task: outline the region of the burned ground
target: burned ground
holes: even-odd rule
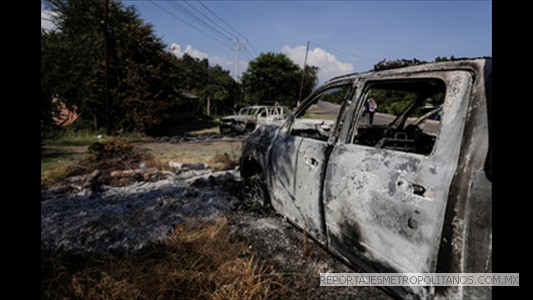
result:
[[[349,299],[362,298],[389,299],[383,291],[370,287],[319,287],[320,272],[354,272],[312,240],[273,211],[251,201],[242,187],[242,182],[237,170],[217,171],[208,169],[180,172],[154,182],[138,182],[131,185],[119,187],[104,186],[96,190],[86,189],[66,194],[44,193],[41,204],[42,298],[56,298],[59,287],[57,283],[60,278],[73,287],[70,296],[110,295],[104,291],[115,290],[124,285],[122,296],[134,296],[145,299],[142,289],[124,272],[116,275],[97,261],[111,261],[111,266],[125,266],[129,260],[136,261],[130,265],[149,264],[141,259],[148,256],[155,264],[154,255],[159,258],[158,264],[182,264],[178,258],[169,259],[167,254],[177,250],[171,250],[168,241],[185,234],[182,227],[192,223],[220,222],[221,217],[228,223],[228,244],[243,245],[243,249],[230,264],[240,261],[242,265],[235,276],[248,276],[246,263],[253,262],[253,278],[262,278],[256,285],[268,288],[252,295],[256,298],[277,298],[298,297],[326,299],[331,298]],[[181,277],[175,279],[176,272],[169,269],[167,275],[175,281],[168,290],[180,289],[184,290],[158,294],[164,298],[202,293],[201,298],[217,298],[204,293],[209,291],[218,297],[247,296],[233,292],[228,294],[227,289],[249,289],[255,285],[235,286],[225,282],[222,288],[219,281],[204,278],[208,287],[199,288]],[[204,245],[211,248],[224,247],[223,243],[212,241]],[[145,266],[144,276],[159,276],[149,267]],[[229,264],[219,263],[207,268],[223,270]],[[198,252],[207,251],[194,248],[189,251]],[[192,272],[188,269],[179,272]],[[138,291],[135,295],[127,293]]]

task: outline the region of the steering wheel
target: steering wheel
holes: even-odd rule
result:
[[[414,125],[419,125],[431,116],[441,111],[442,111],[442,106],[440,106],[426,113],[417,119],[414,123]]]

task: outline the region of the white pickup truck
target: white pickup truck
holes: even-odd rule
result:
[[[238,114],[223,117],[220,122],[219,129],[222,134],[235,133],[248,133],[253,131],[258,124],[266,124],[286,119],[283,106],[250,106],[241,108]]]

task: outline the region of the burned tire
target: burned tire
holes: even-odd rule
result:
[[[250,177],[245,177],[243,181],[245,193],[246,193],[246,198],[253,204],[257,204],[262,207],[269,208],[271,207],[270,197],[267,189],[264,182],[259,174],[256,174]]]
[[[245,133],[251,133],[253,130],[254,132],[254,130],[256,126],[255,124],[249,123],[251,124],[247,124],[245,128]]]
[[[231,128],[221,127],[219,129],[221,134],[230,134],[232,132]]]

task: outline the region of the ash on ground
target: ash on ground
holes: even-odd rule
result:
[[[120,187],[103,186],[98,189],[86,188],[74,193],[60,194],[44,190],[41,205],[41,249],[68,254],[81,255],[93,252],[112,252],[127,255],[148,246],[156,244],[172,234],[175,225],[185,223],[188,218],[203,219],[211,219],[224,216],[228,218],[234,231],[232,238],[245,243],[254,256],[273,266],[277,273],[282,275],[286,284],[299,297],[324,299],[328,298],[343,299],[391,299],[382,290],[372,287],[320,287],[320,272],[344,272],[353,273],[358,271],[349,268],[271,209],[252,202],[242,187],[242,182],[237,170],[215,172],[209,169],[204,170],[192,170],[168,176],[164,179],[154,182],[138,182],[128,186]]]
[[[191,170],[154,182],[139,182],[123,187],[103,187],[95,191],[89,188],[80,191],[76,193],[57,196],[48,192],[41,203],[41,243],[44,248],[74,254],[82,254],[95,251],[111,251],[128,253],[142,248],[152,243],[160,241],[171,233],[174,225],[182,223],[189,217],[214,218],[234,211],[241,201],[234,195],[238,185],[236,171],[213,172],[209,170]]]

